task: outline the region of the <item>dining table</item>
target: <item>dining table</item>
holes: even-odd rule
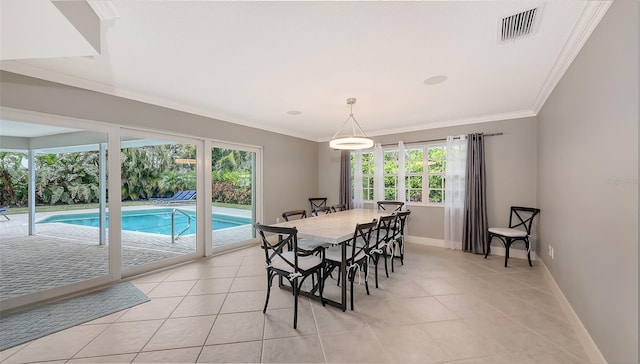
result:
[[[315,243],[319,246],[328,244],[333,245],[341,245],[341,255],[342,259],[340,267],[340,281],[344,283],[341,286],[341,301],[339,302],[324,297],[324,302],[330,305],[340,308],[345,311],[347,307],[347,271],[346,267],[347,249],[347,242],[353,237],[356,225],[370,222],[380,217],[392,214],[392,211],[359,208],[332,213],[301,219],[278,223],[272,226],[295,228],[298,230],[298,239],[306,239]],[[312,292],[300,292],[307,296],[314,299],[320,298]]]

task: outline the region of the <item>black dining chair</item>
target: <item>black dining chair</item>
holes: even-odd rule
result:
[[[399,258],[403,266],[404,264],[405,240],[405,236],[408,219],[411,213],[411,210],[407,210],[405,211],[400,211],[396,213],[397,219],[392,228],[390,234],[392,257],[391,262],[392,272],[394,272],[394,258]]]
[[[298,297],[305,280],[307,277],[316,275],[318,284],[318,290],[320,299],[324,307],[323,289],[324,285],[323,274],[325,267],[325,263],[324,248],[319,247],[313,251],[303,251],[298,249],[297,232],[297,228],[291,228],[268,226],[257,223],[254,226],[262,242],[262,247],[265,252],[267,276],[267,291],[263,314],[267,310],[273,279],[276,275],[284,278],[289,281],[294,297],[294,316],[293,329],[297,328]],[[268,239],[266,234],[278,234],[278,239]],[[290,251],[286,247],[292,247]]]
[[[301,219],[306,218],[306,210],[289,210],[291,211],[286,211],[282,213],[282,217],[285,221],[289,221],[293,219]]]
[[[314,208],[312,212],[312,216],[318,216],[322,214],[327,214],[332,213],[332,209],[330,207],[324,206],[322,207],[318,207]]]
[[[392,237],[391,232],[392,226],[396,224],[397,215],[393,214],[387,216],[383,216],[379,218],[375,231],[375,242],[370,250],[370,255],[374,264],[375,270],[375,284],[378,289],[378,265],[380,258],[384,258],[385,269],[385,273],[388,279],[389,276],[387,259],[391,257]]]
[[[368,264],[369,254],[371,247],[371,239],[372,233],[377,224],[376,219],[371,222],[362,224],[357,224],[352,238],[342,244],[347,244],[347,253],[346,260],[347,278],[350,283],[350,294],[351,310],[354,310],[354,283],[356,274],[359,270],[363,270],[365,278],[365,284],[367,295],[369,295],[368,278]],[[334,269],[340,269],[342,258],[342,247],[338,245],[325,250],[326,266],[325,278],[329,276]]]
[[[540,209],[527,207],[512,206],[510,209],[509,228],[497,228],[493,227],[488,229],[488,238],[487,247],[485,255],[485,260],[490,253],[490,245],[494,237],[498,238],[502,242],[506,249],[504,267],[507,267],[507,263],[509,256],[509,247],[515,242],[520,241],[524,242],[527,253],[528,262],[530,267],[532,267],[530,252],[530,245],[529,238],[535,217],[540,213]]]
[[[401,211],[405,203],[401,201],[377,201],[377,208],[380,210]]]
[[[331,208],[332,212],[338,212],[347,210],[347,208],[345,204],[335,204],[337,205],[332,205]]]
[[[311,197],[313,198],[308,198],[311,207],[310,211],[313,212],[315,208],[327,207],[327,198],[325,197]]]

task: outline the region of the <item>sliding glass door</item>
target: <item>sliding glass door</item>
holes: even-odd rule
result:
[[[257,193],[259,150],[228,145],[218,145],[211,148],[211,168],[212,190],[211,204],[212,218],[212,246],[214,252],[237,246],[254,238],[255,234],[253,226],[256,220],[257,202]]]
[[[106,236],[106,226],[101,220],[106,208],[106,146],[108,135],[104,130],[88,130],[78,125],[63,124],[55,125],[33,122],[11,121],[5,119],[0,121],[0,136],[3,142],[0,148],[0,287],[0,304],[3,310],[46,298],[104,283],[109,279],[110,259]]]
[[[255,242],[253,224],[261,219],[262,148],[130,129],[87,121],[61,120],[57,117],[11,111],[0,122],[0,242],[0,302],[3,310],[87,289],[118,280]],[[8,121],[10,115],[30,121]]]
[[[197,252],[197,203],[198,199],[197,186],[198,173],[196,160],[197,142],[175,137],[135,132],[123,132],[121,139],[121,198],[122,202],[121,233],[122,270],[128,274],[155,268],[173,263]]]

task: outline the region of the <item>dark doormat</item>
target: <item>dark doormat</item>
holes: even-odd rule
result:
[[[0,350],[4,350],[47,335],[90,321],[145,302],[149,301],[149,298],[128,281],[112,287],[59,301],[39,306],[23,311],[0,316]]]

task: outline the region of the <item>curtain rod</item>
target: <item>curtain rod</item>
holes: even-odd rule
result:
[[[405,145],[422,143],[446,141],[446,138],[440,138],[438,139],[434,139],[418,141],[409,142],[405,143]],[[491,133],[483,134],[483,136],[498,136],[503,135],[502,131],[497,133]],[[385,146],[389,146],[398,145],[397,143],[393,144],[382,144],[383,148]],[[458,139],[460,137],[454,137],[454,139]]]

